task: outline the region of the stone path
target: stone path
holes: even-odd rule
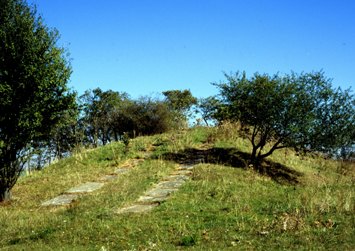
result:
[[[141,159],[133,159],[124,165],[114,171],[114,173],[100,177],[97,182],[88,182],[72,188],[66,191],[62,194],[54,198],[44,202],[40,205],[45,206],[67,206],[79,199],[79,197],[89,193],[91,193],[103,187],[106,183],[118,178],[118,176],[128,172],[133,168],[139,164],[139,162],[144,161]]]
[[[154,185],[151,189],[147,191],[132,204],[128,206],[119,209],[115,212],[119,214],[126,213],[139,213],[148,212],[158,206],[169,198],[171,194],[175,192],[190,178],[195,164],[199,164],[204,160],[203,156],[194,156],[194,159],[184,163],[180,163],[177,169],[168,176],[163,178],[160,182]],[[139,164],[144,159],[135,159],[115,170],[113,174],[105,175],[99,178],[98,181],[92,182],[88,182],[72,188],[60,195],[54,198],[44,202],[40,205],[49,207],[50,206],[67,206],[76,201],[82,196],[95,191],[103,187],[106,183],[115,179],[120,175],[127,173],[131,169]]]
[[[171,194],[177,191],[190,177],[192,173],[195,164],[203,163],[204,157],[202,156],[195,156],[194,160],[189,160],[189,162],[180,164],[179,166],[173,173],[166,177],[158,183],[154,185],[151,189],[147,191],[141,196],[134,203],[129,206],[124,207],[117,210],[116,213],[120,214],[127,213],[141,213],[148,212],[158,206],[169,198]]]

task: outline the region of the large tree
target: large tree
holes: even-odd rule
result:
[[[57,45],[59,36],[57,31],[46,27],[41,17],[37,15],[35,7],[29,6],[25,0],[0,0],[0,105],[0,201],[10,199],[10,191],[15,184],[22,170],[25,161],[23,157],[29,153],[25,150],[30,149],[32,145],[39,141],[48,140],[53,129],[60,121],[63,113],[75,104],[75,94],[68,91],[67,83],[71,73],[71,67],[65,54],[65,50]]]
[[[209,96],[211,97],[204,98],[200,98],[198,101],[198,105],[196,108],[196,112],[201,114],[202,120],[205,122],[206,126],[209,126],[209,122],[214,123],[218,120],[218,116],[220,113],[221,104],[219,100],[215,97],[213,96]]]
[[[99,88],[92,90],[88,90],[79,98],[82,115],[81,122],[84,129],[89,142],[90,142],[95,146],[102,144],[104,145],[110,141],[112,137],[117,138],[116,134],[114,126],[113,128],[114,119],[116,115],[121,109],[123,105],[129,98],[128,93],[121,93],[110,90],[106,91],[103,91]]]
[[[151,135],[165,132],[172,128],[173,118],[174,114],[170,111],[165,102],[146,96],[147,97],[141,97],[137,100],[126,100],[117,108],[113,114],[112,121],[112,128],[117,138],[126,135],[133,137],[141,135]]]
[[[187,118],[191,115],[191,109],[193,105],[197,105],[198,101],[191,93],[190,90],[168,90],[170,91],[165,91],[161,93],[165,96],[165,101],[170,109],[171,111],[175,113],[175,122],[181,126],[186,126],[187,122]]]
[[[270,156],[275,150],[291,146],[297,150],[318,151],[326,152],[346,146],[354,144],[355,102],[350,90],[332,89],[331,80],[325,77],[322,71],[313,73],[292,74],[284,76],[275,75],[273,76],[257,74],[248,79],[245,73],[241,74],[225,75],[227,81],[218,84],[223,105],[225,118],[236,120],[242,124],[252,145],[251,164],[258,166],[264,158]]]

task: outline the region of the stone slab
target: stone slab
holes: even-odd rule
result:
[[[168,196],[172,193],[178,190],[175,188],[153,188],[145,193],[144,196],[155,197],[164,197]]]
[[[76,187],[69,189],[69,190],[65,192],[71,194],[80,193],[89,193],[99,189],[103,187],[104,185],[104,183],[94,182],[88,182],[86,183],[85,183]]]
[[[178,169],[177,169],[170,175],[166,177],[153,188],[147,191],[141,196],[140,196],[136,202],[137,204],[127,207],[119,209],[116,213],[134,213],[147,212],[151,210],[162,202],[166,201],[172,193],[178,190],[180,186],[184,184],[190,177],[188,176],[192,175],[192,171],[194,167],[194,163],[189,164],[180,165]]]
[[[100,177],[100,179],[98,180],[105,182],[107,182],[117,179],[118,175],[117,177],[117,174],[110,174],[112,175],[107,175]]]
[[[56,197],[50,200],[46,201],[41,204],[43,206],[63,206],[71,204],[74,201],[80,196],[76,194],[65,194]]]
[[[192,170],[194,168],[194,164],[187,164],[185,165],[180,165],[179,169],[177,170]]]
[[[127,168],[118,168],[120,169],[116,169],[114,172],[117,174],[123,174],[129,171],[131,169]]]
[[[174,189],[178,188],[186,182],[182,180],[178,181],[180,180],[172,180],[170,181],[163,181],[157,184],[156,186],[157,188],[170,189]]]
[[[118,214],[127,213],[142,213],[151,211],[154,208],[158,206],[158,204],[136,204],[131,206],[122,208],[117,211]]]
[[[168,198],[168,196],[159,197],[145,196],[140,196],[137,201],[137,202],[142,203],[147,203],[149,204],[154,203],[158,203],[165,202]]]
[[[169,176],[168,176],[163,179],[166,181],[185,181],[189,179],[189,177],[185,175],[178,174],[174,174]]]

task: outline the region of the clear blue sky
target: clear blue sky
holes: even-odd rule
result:
[[[166,90],[179,89],[190,89],[195,97],[205,97],[217,94],[217,89],[210,84],[224,79],[223,72],[247,71],[248,76],[256,72],[273,74],[319,70],[323,69],[326,75],[333,79],[334,86],[340,86],[344,89],[355,85],[355,0],[300,0],[296,1],[280,0],[153,0],[27,0],[37,5],[38,10],[48,26],[57,28],[61,35],[59,45],[66,47],[71,53],[73,72],[69,85],[81,95],[85,90],[98,87],[128,93],[134,98],[144,95],[154,95]]]

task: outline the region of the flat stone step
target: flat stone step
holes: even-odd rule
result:
[[[64,194],[59,196],[58,196],[50,200],[46,201],[41,204],[43,206],[63,206],[68,205],[75,201],[79,196],[78,194]]]
[[[180,165],[181,166],[177,169],[180,170],[192,170],[193,169],[195,164],[193,163],[194,164],[190,164]]]
[[[69,189],[69,190],[65,192],[71,194],[80,193],[89,193],[99,189],[103,187],[104,185],[104,183],[94,182],[88,182],[86,183],[85,183],[76,187]]]
[[[166,197],[173,193],[174,192],[178,190],[177,188],[153,188],[145,193],[144,196],[155,197]]]
[[[131,170],[129,169],[131,168],[121,168],[117,169],[113,172],[116,174],[123,174]]]
[[[192,169],[194,168],[193,164],[187,164],[185,165],[180,165],[172,174],[168,176],[163,178],[163,180],[158,183],[151,189],[147,191],[141,196],[137,200],[134,205],[127,207],[122,208],[117,211],[117,213],[138,213],[151,211],[155,207],[156,207],[161,203],[167,200],[171,194],[177,191],[189,178],[192,173]]]
[[[136,204],[131,206],[122,208],[116,211],[118,212],[115,212],[119,214],[128,213],[142,213],[151,211],[154,208],[158,206],[158,204]]]
[[[168,176],[163,179],[165,181],[185,181],[189,179],[189,177],[185,175],[178,174],[174,174],[169,176]]]
[[[163,181],[157,184],[156,186],[157,188],[166,189],[176,189],[178,188],[186,182],[183,180],[172,180],[170,181]]]
[[[115,179],[120,175],[126,173],[131,170],[135,166],[144,161],[144,159],[134,159],[117,169],[111,174],[105,175],[98,178],[98,182],[88,182],[80,185],[76,187],[70,189],[65,192],[65,194],[58,196],[50,200],[46,201],[41,204],[43,206],[63,206],[71,204],[75,200],[82,194],[89,193],[93,192],[103,187],[105,183],[111,181]],[[144,156],[149,157],[148,153]]]
[[[107,175],[100,177],[99,181],[108,182],[114,180],[118,178],[118,175],[116,174],[110,174],[108,175]]]
[[[159,204],[166,201],[167,200],[169,196],[158,197],[146,196],[140,196],[137,201],[139,203],[144,203],[142,204],[147,203],[145,204],[159,203]]]

